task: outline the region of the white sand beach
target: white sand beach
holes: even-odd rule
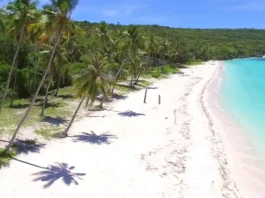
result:
[[[127,98],[107,105],[106,110],[91,113],[88,117],[83,117],[76,121],[70,131],[69,138],[50,141],[36,153],[22,154],[12,161],[9,167],[0,170],[0,197],[7,198],[25,197],[30,198],[56,198],[60,197],[69,198],[83,197],[104,198],[189,198],[254,197],[251,190],[241,189],[242,185],[237,183],[239,177],[234,170],[231,155],[227,153],[229,141],[224,142],[225,140],[219,127],[215,124],[218,120],[217,116],[213,116],[213,111],[209,110],[210,106],[207,102],[208,93],[207,88],[209,84],[215,77],[222,63],[217,61],[210,61],[203,65],[183,70],[184,75],[174,75],[166,79],[155,82],[148,91],[147,104],[143,104],[144,90],[130,93]],[[161,105],[158,104],[158,95],[161,95]],[[240,192],[249,193],[244,195]]]

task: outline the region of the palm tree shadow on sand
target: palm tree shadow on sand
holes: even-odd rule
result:
[[[129,110],[130,111],[120,112],[118,114],[119,116],[126,117],[132,117],[145,116],[145,114],[139,113]]]
[[[88,143],[101,145],[102,144],[111,144],[112,142],[111,140],[113,139],[117,139],[117,136],[111,135],[113,134],[105,133],[98,135],[93,131],[90,132],[92,133],[82,132],[82,135],[68,136],[74,138],[73,141],[74,142],[84,142]]]
[[[32,174],[32,175],[37,177],[32,181],[38,181],[45,182],[44,186],[42,187],[47,188],[48,188],[56,182],[56,181],[61,180],[68,186],[72,184],[79,185],[78,180],[82,180],[82,177],[86,175],[85,173],[75,173],[71,172],[76,168],[74,166],[70,166],[66,163],[56,163],[56,165],[51,165],[51,166],[46,168],[42,167],[40,167],[46,170],[42,171]]]

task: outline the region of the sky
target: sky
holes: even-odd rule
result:
[[[132,24],[156,24],[165,26],[187,28],[252,28],[265,29],[265,0],[79,0],[79,4],[72,14],[72,19],[80,21],[86,20],[90,22],[96,22],[105,21],[109,23]],[[49,0],[39,0],[39,6],[49,2]],[[1,8],[9,0],[1,0],[0,4]]]

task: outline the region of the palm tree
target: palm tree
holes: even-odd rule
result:
[[[132,75],[130,84],[132,87],[133,77],[137,76],[136,75],[136,68],[141,66],[138,55],[143,53],[144,46],[145,48],[144,39],[142,33],[140,32],[138,27],[134,26],[130,26],[127,31],[123,32],[126,38],[125,43],[127,44],[125,45],[128,50],[128,57],[131,61],[132,65],[131,65],[129,70],[133,73],[130,74]],[[139,80],[139,77],[138,78]]]
[[[169,50],[169,45],[170,45],[168,41],[167,40],[163,40],[160,46],[159,50],[161,55],[162,55],[163,65],[162,70],[164,67],[167,54],[168,56]]]
[[[53,81],[53,76],[57,75],[56,74],[60,76],[60,71],[62,70],[63,66],[64,65],[68,63],[67,57],[67,52],[63,45],[59,45],[56,50],[51,68],[49,73],[50,77],[47,85],[45,97],[40,115],[40,116],[44,116],[44,112],[46,107],[48,103],[48,95],[50,87]],[[48,49],[41,52],[39,53],[42,55],[42,59],[44,63],[47,63],[52,52],[52,46],[46,45],[45,45]]]
[[[153,66],[156,61],[155,56],[158,50],[156,49],[158,49],[157,42],[155,39],[154,35],[152,34],[151,34],[147,42],[146,50],[147,50],[149,58],[149,60],[148,60],[151,66]]]
[[[108,100],[108,97],[109,85],[113,79],[111,75],[104,73],[104,69],[108,64],[106,57],[104,57],[98,52],[96,53],[91,53],[89,57],[85,57],[84,59],[89,62],[88,63],[88,67],[83,70],[79,72],[81,73],[75,76],[74,75],[75,81],[75,85],[78,89],[79,90],[77,94],[77,96],[81,98],[81,99],[67,128],[60,135],[61,138],[69,136],[68,135],[69,130],[72,125],[77,114],[85,99],[87,100],[86,105],[87,106],[91,106],[96,99],[97,97],[100,93],[103,95],[100,106],[102,107],[104,100]]]
[[[36,1],[32,2],[29,0],[17,0],[9,3],[6,8],[10,13],[9,18],[10,16],[10,24],[7,25],[10,27],[10,31],[13,32],[19,33],[19,38],[17,46],[13,59],[9,73],[8,78],[3,95],[2,95],[0,107],[0,116],[8,92],[13,72],[21,45],[28,26],[35,20],[37,15],[38,15],[38,12],[36,8]]]
[[[136,55],[139,49],[144,49],[144,41],[142,33],[140,32],[138,27],[134,26],[130,26],[127,31],[124,32],[124,34],[126,37],[127,48],[129,49],[130,53],[130,54]]]
[[[115,74],[112,86],[112,92],[111,90],[112,95],[114,94],[114,90],[116,83],[121,75],[122,71],[125,71],[124,67],[126,64],[127,61],[128,63],[129,58],[128,54],[130,49],[128,44],[124,41],[124,34],[120,34],[116,40],[113,43],[112,51],[109,53],[111,53],[109,57],[110,59],[111,64],[110,65],[110,69],[112,70],[112,74]]]
[[[145,66],[147,65],[145,57],[141,56],[143,55],[139,53],[134,56],[131,56],[130,59],[129,65],[129,69],[131,76],[131,80],[130,84],[131,88],[133,85],[133,81],[135,77],[135,81],[134,84],[137,84],[141,74],[143,71]]]
[[[110,35],[111,31],[110,31],[107,23],[105,22],[101,22],[98,28],[95,28],[96,37],[99,38],[101,45],[103,46],[111,44],[113,44],[113,41]]]
[[[44,13],[46,14],[46,20],[41,21],[43,26],[44,24],[48,32],[53,32],[50,30],[56,30],[53,37],[54,39],[54,43],[51,56],[50,57],[46,70],[44,72],[37,89],[27,110],[18,125],[13,135],[11,140],[6,148],[4,152],[4,155],[8,155],[11,147],[12,146],[19,131],[22,126],[26,120],[29,114],[32,109],[39,92],[46,78],[46,77],[50,70],[53,61],[57,46],[59,45],[62,32],[72,31],[76,28],[75,27],[70,18],[70,16],[72,12],[78,3],[78,0],[51,0],[52,4],[45,7]]]
[[[0,31],[1,33],[5,33],[6,32],[6,28],[5,19],[6,19],[8,15],[6,11],[5,10],[0,8]]]

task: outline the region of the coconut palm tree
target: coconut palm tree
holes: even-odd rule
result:
[[[67,128],[60,135],[61,138],[69,136],[68,135],[69,130],[73,123],[75,118],[85,99],[86,99],[86,106],[91,106],[94,102],[99,94],[102,94],[102,98],[100,106],[102,107],[104,101],[109,99],[108,98],[108,92],[110,87],[109,85],[113,79],[111,75],[104,73],[104,68],[109,64],[106,57],[102,56],[99,52],[93,52],[95,53],[91,53],[88,57],[84,57],[85,63],[86,61],[88,62],[88,66],[77,75],[74,78],[75,85],[78,89],[78,91],[77,96],[81,98],[81,99]]]
[[[54,42],[52,52],[47,66],[40,81],[36,91],[28,108],[18,125],[9,143],[4,152],[4,155],[8,155],[11,147],[12,146],[19,131],[22,126],[26,120],[35,103],[35,101],[50,69],[53,61],[57,46],[59,45],[61,39],[62,32],[66,33],[75,30],[75,27],[70,18],[72,12],[75,8],[78,3],[78,0],[51,0],[51,5],[48,5],[44,7],[44,12],[46,17],[42,20],[40,25],[35,25],[39,27],[45,26],[48,33],[54,32],[53,35]]]
[[[5,19],[6,19],[8,15],[6,11],[5,10],[0,8],[0,31],[1,33],[5,33],[6,32],[6,28]]]
[[[48,83],[47,85],[45,97],[40,115],[40,116],[44,116],[44,112],[46,107],[48,103],[48,95],[50,87],[53,81],[53,76],[57,75],[61,75],[59,73],[62,69],[64,65],[68,64],[67,56],[67,52],[63,45],[59,45],[56,50],[56,54],[55,52],[53,63],[50,70],[49,75]],[[39,53],[43,55],[42,59],[44,60],[42,61],[47,63],[52,52],[52,46],[46,45],[49,49],[41,52]]]
[[[140,76],[143,72],[145,67],[146,67],[147,63],[145,57],[141,54],[139,53],[133,56],[130,56],[129,67],[129,71],[131,75],[131,80],[130,84],[131,88],[133,85],[133,81],[135,77],[135,80],[134,84],[137,84],[139,80]]]
[[[99,40],[101,45],[103,46],[111,44],[113,44],[113,41],[110,35],[111,33],[111,31],[110,31],[107,23],[105,22],[101,22],[99,26],[100,27],[95,28],[94,31],[96,36]]]
[[[159,51],[162,57],[163,63],[162,69],[163,69],[165,64],[166,64],[166,57],[169,53],[169,49],[170,43],[169,44],[168,40],[165,39],[165,41],[164,39],[160,45]]]
[[[146,51],[147,51],[149,57],[147,58],[150,60],[148,60],[151,66],[153,66],[156,61],[156,55],[158,51],[158,47],[157,42],[155,39],[154,35],[152,34],[151,34],[147,41]]]
[[[36,17],[37,19],[38,12],[36,8],[36,3],[35,1],[27,0],[18,0],[11,2],[7,5],[6,9],[10,12],[9,16],[10,20],[9,21],[8,28],[10,32],[14,32],[19,33],[19,37],[17,46],[10,69],[7,82],[5,88],[4,92],[1,99],[0,110],[0,116],[8,92],[12,76],[13,71],[16,64],[16,62],[20,48],[21,45],[28,26],[35,21]]]
[[[126,42],[128,50],[129,49],[130,54],[136,55],[139,49],[144,49],[144,39],[142,34],[139,30],[139,28],[135,26],[130,26],[127,31],[124,32],[124,34],[126,38],[125,42]]]

